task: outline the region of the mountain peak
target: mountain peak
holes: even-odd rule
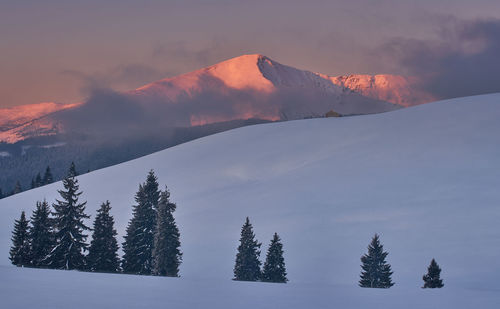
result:
[[[350,75],[334,77],[305,70],[297,69],[277,62],[264,55],[256,53],[241,55],[195,71],[173,77],[160,80],[123,94],[147,114],[164,114],[164,122],[178,127],[253,118],[268,120],[285,120],[319,116],[331,110],[343,115],[375,113],[393,110],[398,108],[432,101],[431,97],[418,89],[412,80],[403,76],[387,75]],[[70,105],[60,106],[54,103],[46,103],[29,109],[29,114],[22,110],[0,111],[0,141],[14,142],[31,136],[54,134],[54,128],[58,130],[57,114],[49,120],[46,116],[61,109],[68,109],[80,105]],[[40,128],[45,128],[42,135]]]

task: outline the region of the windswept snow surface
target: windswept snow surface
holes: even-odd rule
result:
[[[189,142],[139,159],[83,175],[78,179],[92,219],[101,202],[110,199],[121,242],[138,186],[151,168],[155,170],[161,185],[167,184],[177,205],[176,218],[181,231],[184,262],[181,266],[181,278],[161,278],[43,270],[19,269],[9,265],[8,254],[13,223],[23,209],[31,213],[37,200],[55,201],[61,182],[18,194],[0,201],[0,294],[5,307],[135,308],[139,307],[158,308],[358,308],[362,307],[407,308],[498,308],[500,301],[500,129],[500,93],[437,102],[383,114],[352,117],[304,120],[245,127]],[[232,282],[232,270],[241,227],[246,216],[250,217],[259,241],[263,242],[262,259],[274,232],[278,232],[283,240],[290,282],[286,285]],[[395,286],[386,291],[357,288],[360,269],[360,258],[374,233],[379,233],[394,273]],[[432,257],[441,265],[445,287],[440,290],[422,290],[422,277]],[[77,296],[76,304],[69,300]]]
[[[33,308],[69,308],[73,309],[104,308],[130,309],[181,308],[191,309],[202,308],[228,309],[245,308],[273,309],[286,308],[322,309],[341,308],[425,309],[430,308],[498,308],[498,292],[458,288],[446,288],[435,290],[396,286],[388,290],[372,289],[363,289],[356,286],[333,284],[313,284],[294,282],[283,284],[240,282],[222,279],[206,280],[197,280],[193,278],[175,278],[86,273],[67,271],[21,269],[0,266],[1,279],[0,288],[2,299],[2,308],[16,309]]]

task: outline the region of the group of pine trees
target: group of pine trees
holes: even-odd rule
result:
[[[38,202],[30,220],[26,219],[25,211],[21,213],[20,219],[15,221],[10,252],[10,259],[13,264],[19,266],[102,272],[119,272],[168,276],[178,276],[182,255],[180,248],[180,234],[173,216],[176,205],[169,200],[170,194],[168,190],[159,191],[157,179],[153,171],[150,172],[145,183],[140,185],[136,197],[137,205],[134,206],[134,215],[129,224],[123,247],[125,254],[121,261],[118,255],[117,233],[114,227],[114,220],[110,213],[111,207],[109,201],[104,202],[97,212],[92,229],[85,225],[84,220],[91,218],[85,212],[86,202],[80,202],[79,198],[82,193],[79,189],[75,166],[72,164],[67,176],[63,180],[64,189],[58,191],[61,197],[54,203],[52,212],[46,201]],[[87,236],[86,231],[94,230],[90,244],[86,243]]]
[[[376,233],[368,247],[368,252],[361,257],[362,266],[362,271],[360,277],[359,286],[367,288],[389,288],[394,285],[391,278],[393,273],[390,265],[385,261],[388,254],[383,248],[379,237]],[[440,288],[444,286],[441,278],[440,280],[440,275],[441,269],[433,258],[430,265],[427,274],[423,276],[424,285],[423,288]]]
[[[171,202],[169,190],[160,191],[157,178],[152,170],[148,174],[145,182],[140,185],[135,197],[136,205],[133,206],[133,215],[127,227],[123,249],[124,254],[121,260],[118,255],[117,233],[114,227],[114,220],[110,212],[111,208],[109,200],[103,203],[97,212],[92,229],[85,225],[84,220],[91,217],[85,213],[86,202],[78,201],[82,193],[79,188],[75,166],[72,162],[68,174],[62,181],[64,189],[58,191],[61,198],[55,201],[52,212],[46,201],[36,203],[36,207],[29,221],[23,210],[19,220],[15,220],[10,253],[10,259],[13,264],[19,266],[82,270],[98,272],[122,272],[132,274],[167,276],[178,277],[182,256],[179,230],[173,215],[176,209],[176,204]],[[234,269],[234,280],[286,283],[288,279],[283,254],[283,245],[277,233],[274,234],[267,251],[265,262],[261,270],[260,251],[261,244],[256,240],[252,225],[247,217],[242,229]],[[362,267],[359,286],[369,288],[389,288],[394,285],[391,278],[393,273],[390,265],[385,261],[388,254],[384,250],[379,237],[376,233],[368,247],[368,252],[361,257]],[[440,276],[441,269],[433,258],[424,277],[424,288],[440,288],[444,286]],[[86,244],[87,236],[86,232],[93,230],[91,244]]]
[[[52,183],[54,180],[51,170],[49,166],[47,166],[43,177],[42,177],[40,173],[36,173],[38,174],[33,178],[32,177],[31,186],[32,189]]]
[[[150,171],[147,177],[146,182],[140,185],[135,197],[136,204],[133,209],[133,216],[127,227],[123,248],[124,254],[122,262],[122,268],[125,273],[148,275],[155,275],[176,277],[179,276],[179,267],[182,261],[182,253],[180,250],[180,234],[174,218],[173,214],[176,209],[176,204],[170,201],[170,193],[166,187],[164,191],[160,191],[156,176],[153,171]]]
[[[10,191],[4,192],[1,187],[0,190],[0,199],[19,193],[23,191],[23,189],[20,182],[18,181],[16,181],[16,182],[13,189]]]
[[[252,225],[247,217],[241,231],[240,244],[237,249],[236,261],[234,268],[234,276],[233,280],[244,281],[258,281],[284,283],[288,282],[283,253],[283,246],[280,237],[275,233],[267,251],[265,262],[261,271],[260,250],[261,244],[255,238]]]
[[[47,166],[43,178],[40,173],[36,173],[38,174],[31,180],[31,189],[32,189],[46,185],[52,183],[54,180],[51,170],[49,166]],[[19,180],[15,183],[13,190],[9,192],[4,192],[0,187],[0,199],[19,193],[24,191]]]

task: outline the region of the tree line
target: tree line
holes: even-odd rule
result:
[[[29,221],[23,211],[19,220],[15,220],[11,248],[9,253],[12,264],[19,266],[101,272],[121,272],[129,274],[152,275],[178,277],[182,258],[180,234],[173,215],[176,209],[176,204],[170,201],[170,193],[167,187],[162,191],[153,170],[149,172],[144,183],[140,184],[135,197],[136,203],[133,207],[133,214],[128,224],[122,245],[124,256],[119,259],[118,250],[117,233],[115,229],[109,201],[103,202],[97,212],[92,229],[86,226],[83,220],[91,218],[85,212],[86,202],[80,202],[79,198],[82,193],[79,189],[75,166],[72,162],[67,175],[62,181],[64,189],[58,191],[61,198],[54,203],[52,212],[46,200],[36,203],[36,207]],[[288,282],[284,256],[283,244],[278,234],[275,232],[268,248],[264,264],[259,260],[261,244],[256,239],[248,216],[242,228],[235,262],[233,280],[244,281],[258,281],[284,283]],[[361,257],[362,267],[359,283],[359,287],[372,288],[389,288],[393,286],[391,265],[386,262],[388,252],[384,251],[379,237],[376,233],[368,247],[368,252]],[[441,269],[433,258],[423,279],[424,284],[423,288],[440,288],[444,286],[440,275]],[[87,231],[93,231],[91,243],[87,244]]]
[[[0,156],[0,188],[4,191],[0,196],[6,197],[29,189],[33,179],[36,184],[36,172],[45,170],[46,166],[50,165],[54,181],[62,180],[66,175],[68,166],[74,160],[81,173],[95,170],[114,165],[147,155],[194,139],[224,131],[243,126],[268,122],[270,121],[255,119],[237,120],[200,126],[183,128],[170,128],[167,135],[165,130],[150,132],[143,136],[130,136],[125,139],[104,140],[100,138],[91,138],[87,135],[75,134],[38,137],[27,142],[23,141],[13,144],[0,143],[0,152],[5,151],[11,155],[4,157]]]
[[[49,166],[47,166],[43,177],[42,178],[41,173],[37,173],[37,175],[31,179],[31,188],[32,189],[46,185],[51,183],[54,182],[54,178],[52,174],[51,170]],[[24,191],[21,184],[19,180],[17,180],[12,191],[8,192],[3,192],[2,188],[0,188],[0,199],[19,193]]]

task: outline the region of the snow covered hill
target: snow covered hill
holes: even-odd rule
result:
[[[23,209],[30,213],[38,199],[54,202],[61,184],[57,183],[0,200],[0,281],[3,301],[33,304],[36,296],[48,305],[67,304],[68,300],[56,298],[54,290],[88,299],[79,306],[132,308],[144,304],[159,307],[170,301],[175,308],[245,308],[308,307],[315,308],[381,306],[388,308],[497,308],[500,301],[500,228],[500,93],[437,102],[381,114],[352,117],[303,120],[244,127],[196,140],[135,160],[84,175],[79,178],[88,213],[94,216],[99,204],[109,198],[120,237],[124,234],[138,184],[144,181],[148,170],[155,169],[161,185],[167,184],[177,205],[176,217],[181,231],[184,262],[181,266],[181,278],[173,279],[41,270],[17,269],[9,265],[8,254],[13,223]],[[240,229],[246,216],[250,217],[258,239],[265,250],[274,232],[278,232],[283,240],[290,283],[285,285],[231,282]],[[388,290],[369,290],[356,287],[360,271],[360,258],[374,233],[379,233],[394,272],[395,286]],[[440,264],[445,285],[442,290],[422,290],[422,277],[432,257]],[[33,298],[20,296],[21,291],[33,293]]]

